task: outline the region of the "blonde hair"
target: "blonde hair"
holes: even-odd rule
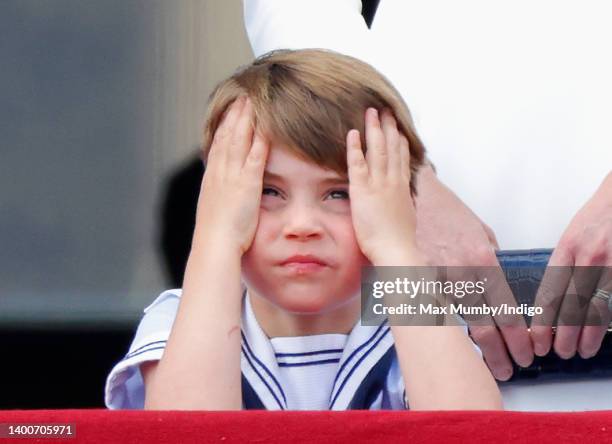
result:
[[[286,145],[293,153],[322,167],[333,170],[343,175],[347,174],[346,153],[346,136],[349,130],[354,128],[359,130],[365,152],[367,148],[364,139],[364,112],[369,106],[378,109],[389,108],[395,116],[399,131],[405,135],[410,145],[412,178],[411,188],[414,193],[415,172],[423,164],[425,149],[415,130],[409,110],[397,91],[386,78],[368,64],[352,57],[326,50],[308,49],[304,50],[277,50],[263,55],[250,64],[241,68],[230,77],[219,84],[210,96],[206,117],[203,146],[203,158],[206,159],[216,130],[228,106],[241,95],[249,95],[254,111],[254,124],[265,134]]]

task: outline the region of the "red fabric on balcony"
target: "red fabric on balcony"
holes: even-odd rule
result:
[[[277,412],[255,411],[233,412],[136,411],[80,410],[44,410],[22,411],[0,411],[0,423],[76,423],[76,439],[65,439],[60,442],[85,443],[138,443],[199,442],[228,443],[254,441],[263,443],[292,442],[398,442],[446,443],[535,442],[593,443],[612,442],[612,411],[564,413],[483,412],[403,412],[399,411],[297,412]],[[0,444],[34,442],[50,443],[61,441],[53,439],[0,439]]]

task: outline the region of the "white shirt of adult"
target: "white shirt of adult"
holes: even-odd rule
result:
[[[245,24],[255,55],[260,55],[273,49],[315,47],[332,49],[368,61],[392,81],[411,109],[417,129],[442,180],[485,222],[493,228],[502,249],[554,247],[572,218],[591,196],[612,167],[612,133],[609,122],[612,116],[612,59],[609,55],[612,31],[609,25],[612,5],[606,1],[517,0],[512,2],[484,0],[424,0],[381,1],[371,31],[360,15],[360,0],[244,0]]]

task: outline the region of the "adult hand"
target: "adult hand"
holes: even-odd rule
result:
[[[501,304],[517,305],[496,258],[495,249],[499,248],[493,231],[478,218],[452,191],[439,181],[432,168],[428,166],[419,171],[416,202],[417,216],[417,243],[420,249],[426,256],[430,265],[461,267],[456,269],[464,273],[470,273],[482,270],[481,275],[462,276],[462,279],[473,280],[488,278],[486,299],[489,306],[497,306]],[[497,380],[506,380],[511,377],[513,368],[508,352],[520,366],[529,366],[533,360],[533,349],[525,321],[520,315],[508,317],[497,317],[484,323],[482,316],[476,323],[466,318],[472,338],[480,348],[491,371]]]
[[[556,353],[562,358],[569,359],[578,351],[581,357],[586,358],[594,356],[599,349],[612,316],[607,303],[604,299],[590,296],[598,289],[610,294],[612,289],[612,221],[612,171],[588,202],[580,209],[564,232],[551,257],[534,305],[543,307],[545,313],[534,318],[532,322],[531,335],[536,355],[543,356],[548,353],[552,345]],[[557,328],[553,343],[551,324],[556,319],[560,319],[560,324]],[[577,297],[587,303],[576,303]],[[577,283],[580,288],[575,288]]]

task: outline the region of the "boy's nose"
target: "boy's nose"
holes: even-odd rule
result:
[[[287,239],[302,240],[316,239],[322,236],[322,227],[314,210],[309,207],[303,207],[299,209],[294,207],[287,216],[286,222],[284,228],[284,235]]]

